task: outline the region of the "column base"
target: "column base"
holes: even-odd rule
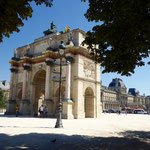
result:
[[[16,100],[8,100],[7,106],[6,109],[5,115],[15,115],[16,113]]]
[[[63,98],[63,102],[74,102],[69,98]]]
[[[75,114],[74,117],[76,119],[84,119],[85,117],[85,113],[81,113],[83,114]]]
[[[74,104],[72,100],[70,99],[65,98],[64,100],[63,98],[63,119],[74,119],[73,110],[73,106]]]
[[[26,99],[27,100],[21,100],[20,103],[19,114],[22,115],[30,115],[30,100]]]
[[[63,114],[63,117],[61,118],[66,119],[74,119],[74,115],[70,114]]]
[[[46,115],[51,116],[55,115],[52,113],[54,113],[53,110],[54,112],[53,108],[54,102],[52,99],[46,99],[45,98],[44,103],[48,108],[48,114]]]

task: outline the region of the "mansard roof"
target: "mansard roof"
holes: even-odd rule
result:
[[[114,78],[116,79],[113,79],[111,83],[110,82],[109,87],[121,87],[126,88],[124,83],[123,83],[122,79],[118,78]]]
[[[139,94],[139,91],[136,90],[136,88],[129,88],[128,94],[129,93],[131,93],[131,95],[136,96],[140,95]]]

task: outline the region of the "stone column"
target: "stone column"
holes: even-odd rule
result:
[[[73,59],[73,57],[69,54],[67,54],[66,57],[67,63],[68,63],[66,67],[66,77],[65,92],[65,98],[63,100],[63,118],[68,119],[72,119],[74,118],[73,113],[73,104],[74,104],[72,100],[71,99],[70,94],[71,96],[71,63]]]
[[[6,110],[5,114],[15,114],[16,112],[16,101],[17,100],[13,99],[14,87],[15,74],[17,70],[17,68],[13,66],[9,69],[11,70],[11,74],[10,85],[9,98]]]
[[[70,100],[70,93],[71,79],[71,64],[69,63],[66,67],[66,79],[65,92],[65,100]]]
[[[63,99],[63,101],[67,101],[70,100],[71,88],[70,90],[71,86],[71,62],[73,61],[73,57],[69,54],[67,54],[66,57],[67,62],[66,71],[66,77],[65,92],[65,99]]]
[[[9,98],[9,100],[13,100],[13,95],[14,89],[13,91],[14,84],[15,72],[17,71],[16,67],[11,67],[10,71],[11,69],[11,74],[10,85]]]
[[[30,113],[30,109],[29,104],[30,106],[30,101],[27,96],[27,84],[28,80],[27,75],[28,75],[28,71],[30,68],[30,64],[26,63],[23,65],[24,70],[23,79],[22,95],[22,99],[20,105],[20,113],[23,115],[29,115]]]
[[[99,118],[101,116],[102,110],[102,104],[100,92],[101,91],[101,87],[100,74],[100,68],[99,64],[95,64],[95,97],[96,95],[95,104],[95,118]]]
[[[45,88],[45,96],[44,103],[47,105],[48,109],[48,116],[52,116],[53,114],[53,100],[51,98],[51,91],[50,87],[51,87],[50,83],[51,77],[51,70],[52,60],[49,58],[47,58],[45,62],[46,64],[46,73]]]
[[[27,78],[28,70],[30,69],[30,65],[29,64],[25,64],[23,65],[24,71],[23,78],[23,82],[22,95],[22,100],[27,100],[27,83],[28,79]]]
[[[50,98],[50,68],[51,70],[50,66],[51,62],[50,59],[46,59],[45,64],[46,62],[46,75],[45,88],[45,100],[51,99]]]

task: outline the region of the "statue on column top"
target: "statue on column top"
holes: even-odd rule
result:
[[[66,27],[65,30],[65,32],[68,32],[68,40],[66,44],[68,46],[73,47],[74,45],[73,40],[73,36],[71,30],[70,32],[70,27]]]
[[[55,26],[53,21],[52,20],[50,27],[51,28],[43,32],[45,35],[45,36],[51,34],[58,32],[57,31],[57,27]]]
[[[14,58],[16,58],[16,47],[14,50]]]

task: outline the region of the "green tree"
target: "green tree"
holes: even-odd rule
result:
[[[0,90],[0,108],[6,108],[7,97],[4,95],[4,92]]]
[[[141,66],[145,65],[143,58],[149,57],[150,49],[150,0],[89,0],[89,7],[85,15],[88,21],[94,21],[98,23],[98,25],[94,26],[91,31],[87,31],[87,36],[84,43],[87,44],[90,51],[96,62],[101,63],[101,66],[104,68],[103,73],[108,72],[116,72],[122,75],[127,75],[125,76],[131,75],[134,71],[136,66]],[[87,1],[83,0],[81,1]],[[147,63],[150,64],[150,62]]]
[[[15,32],[13,31],[19,32],[20,30],[19,28],[24,25],[23,20],[27,20],[30,16],[31,19],[33,10],[31,7],[30,2],[34,1],[36,4],[37,5],[41,5],[42,3],[46,5],[47,6],[51,7],[52,5],[53,0],[0,0],[0,42],[2,42],[3,37],[9,37],[11,33]]]

